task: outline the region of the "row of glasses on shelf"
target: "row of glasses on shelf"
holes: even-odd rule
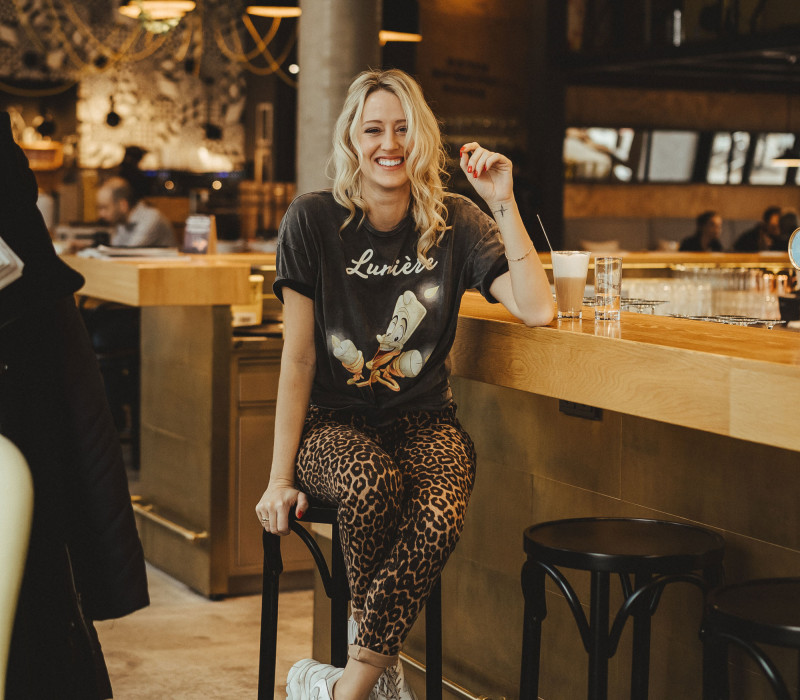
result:
[[[629,310],[638,311],[637,305],[645,312],[690,317],[743,317],[762,320],[780,320],[778,297],[789,292],[789,275],[777,275],[756,269],[736,268],[691,268],[687,270],[676,270],[673,278],[635,279],[626,280],[624,295],[631,299],[660,302],[656,305],[632,304]]]

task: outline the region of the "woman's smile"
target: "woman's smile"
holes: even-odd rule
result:
[[[403,164],[405,159],[403,157],[388,159],[390,158],[378,158],[377,161],[380,166],[388,168],[393,168]]]

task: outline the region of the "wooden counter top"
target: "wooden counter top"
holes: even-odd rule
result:
[[[590,317],[580,321],[554,321],[545,328],[526,328],[499,305],[490,304],[472,291],[464,297],[455,345],[451,354],[453,374],[480,381],[742,439],[800,451],[800,435],[796,408],[800,393],[800,334],[784,330],[741,327],[657,316],[623,313],[619,324],[597,323]]]
[[[96,298],[134,306],[213,305],[245,304],[250,301],[248,278],[252,266],[274,266],[275,254],[246,253],[205,256],[185,255],[175,258],[149,259],[142,258],[132,259],[116,258],[112,259],[86,258],[73,255],[63,256],[64,261],[84,276],[86,283],[78,293]]]
[[[473,291],[464,296],[458,333],[452,353],[454,374],[485,382],[788,449],[800,450],[800,433],[795,408],[800,397],[800,334],[778,329],[750,328],[623,312],[620,324],[595,324],[591,317],[579,322],[554,322],[543,328],[528,329],[500,306],[489,304]],[[213,256],[185,256],[172,260],[111,260],[65,256],[65,260],[87,278],[81,294],[135,306],[224,305],[249,302],[248,276],[253,265],[274,266],[274,254],[231,254]],[[705,258],[717,255],[693,254]]]

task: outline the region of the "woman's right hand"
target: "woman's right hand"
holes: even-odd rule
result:
[[[291,508],[296,507],[295,514],[297,519],[301,519],[303,514],[308,510],[308,497],[291,484],[271,481],[255,508],[256,514],[265,530],[271,534],[286,535],[290,534],[289,521],[289,515]]]

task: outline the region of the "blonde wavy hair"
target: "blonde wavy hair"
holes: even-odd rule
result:
[[[365,101],[373,92],[384,90],[393,94],[399,99],[406,118],[406,145],[405,164],[411,187],[411,213],[418,234],[417,257],[427,267],[427,252],[440,241],[447,228],[446,221],[447,212],[444,202],[445,153],[438,121],[425,100],[419,84],[409,75],[401,70],[392,69],[384,71],[372,70],[363,72],[355,78],[348,91],[344,105],[335,125],[333,139],[333,151],[329,165],[333,172],[333,193],[335,200],[350,212],[340,230],[344,229],[355,217],[358,207],[367,215],[369,209],[362,193],[361,168],[362,153],[357,143]]]

